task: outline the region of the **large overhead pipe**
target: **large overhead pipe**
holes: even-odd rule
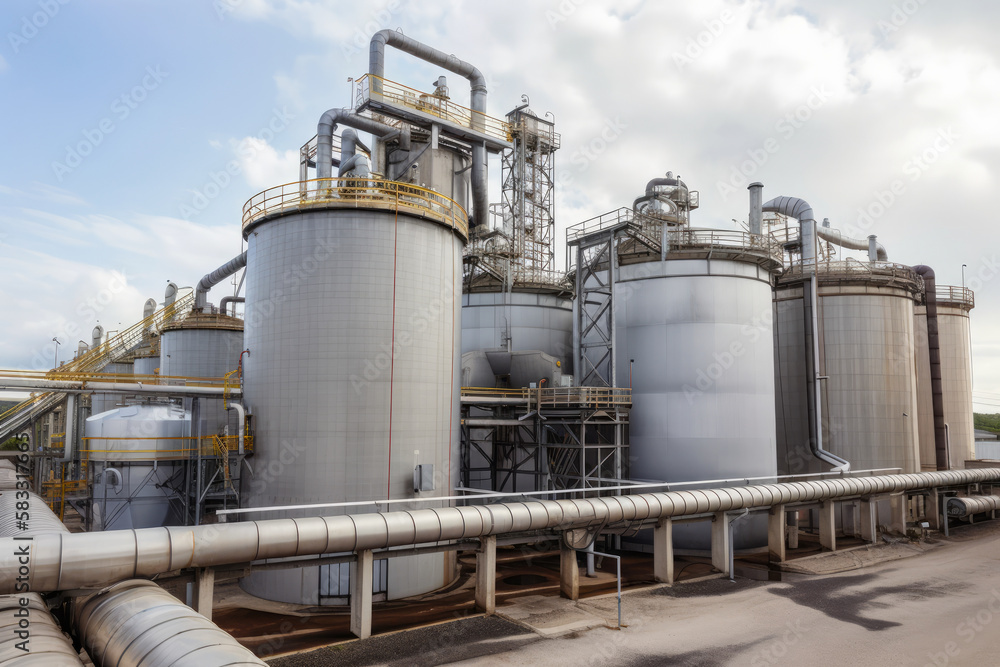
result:
[[[935,442],[936,461],[938,470],[947,470],[951,469],[943,407],[943,387],[936,292],[936,277],[933,269],[925,265],[918,265],[911,268],[923,279],[928,337],[928,354],[929,354]]]
[[[351,109],[342,108],[328,110],[322,115],[317,127],[316,175],[318,179],[328,179],[332,177],[332,142],[334,133],[339,124],[369,133],[386,140],[398,136],[401,150],[410,150],[410,133],[409,126],[405,124],[403,128],[399,129],[363,116],[357,115]],[[353,142],[357,143],[357,136],[355,132]]]
[[[199,311],[203,310],[207,304],[207,294],[212,287],[247,265],[247,253],[245,250],[243,253],[211,272],[202,277],[196,288],[194,310]]]
[[[818,280],[816,274],[816,240],[817,226],[812,207],[804,199],[780,196],[763,205],[762,212],[774,212],[796,218],[799,222],[802,268],[808,288],[803,284],[803,311],[806,361],[806,376],[810,449],[814,456],[840,472],[850,471],[850,462],[824,449],[822,419],[822,394],[820,384],[820,361],[818,299]]]
[[[0,389],[11,389],[48,392],[55,391],[64,392],[68,394],[89,393],[96,391],[116,393],[159,394],[190,397],[194,396],[213,397],[223,397],[228,394],[236,397],[240,396],[242,391],[240,387],[206,386],[163,385],[152,385],[139,382],[106,382],[95,380],[51,380],[27,378],[8,378],[0,377]]]
[[[102,587],[127,579],[149,577],[179,569],[216,567],[266,559],[353,552],[539,530],[568,530],[606,526],[612,529],[701,514],[876,495],[1000,480],[1000,468],[993,468],[836,479],[567,500],[547,500],[486,505],[205,525],[36,536],[28,545],[30,561],[29,591],[41,592]],[[16,548],[22,544],[7,536],[0,539],[0,594],[13,592],[18,574]]]
[[[393,30],[382,30],[372,36],[370,43],[369,73],[378,78],[371,85],[380,85],[380,79],[384,79],[385,63],[385,45],[392,46],[408,54],[446,69],[470,80],[472,119],[473,126],[481,129],[485,124],[485,116],[487,109],[487,90],[485,78],[479,69],[453,55],[447,54]],[[487,150],[485,146],[473,144],[472,149],[471,182],[473,202],[473,225],[487,224],[489,207]]]
[[[844,248],[869,252],[869,261],[888,261],[887,252],[885,248],[882,244],[876,242],[872,236],[862,240],[844,236],[840,230],[828,227],[828,220],[824,218],[824,225],[816,228],[816,232],[819,237],[836,245]],[[874,242],[874,253],[872,252],[873,248]]]

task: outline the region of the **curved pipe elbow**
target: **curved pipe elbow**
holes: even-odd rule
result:
[[[240,456],[243,456],[245,452],[245,436],[246,414],[244,406],[239,403],[231,403],[227,406],[227,410],[236,411],[238,420],[238,452]]]
[[[207,295],[210,289],[224,279],[246,266],[248,253],[245,250],[243,253],[211,272],[202,277],[196,288],[194,309],[197,311],[203,310],[207,304]]]
[[[779,196],[766,202],[761,209],[765,212],[773,212],[793,217],[801,222],[806,221],[815,221],[814,213],[810,204],[801,198],[783,196]]]

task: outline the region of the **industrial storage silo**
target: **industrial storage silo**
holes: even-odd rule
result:
[[[244,320],[222,314],[193,310],[185,318],[176,320],[164,326],[160,336],[159,351],[160,375],[187,378],[221,378],[230,372],[236,370],[244,347],[243,338]],[[200,413],[202,425],[202,436],[221,434],[229,422],[223,399],[200,399]],[[184,399],[186,409],[191,410],[192,399]],[[165,383],[180,382],[167,379]]]
[[[828,471],[846,462],[852,470],[899,467],[903,473],[920,472],[914,325],[914,300],[922,286],[920,278],[911,267],[888,262],[885,250],[871,237],[867,240],[846,239],[837,230],[815,226],[811,208],[801,200],[783,197],[773,201],[792,205],[766,208],[781,213],[798,212],[801,224],[809,223],[809,232],[789,240],[787,247],[795,247],[800,256],[779,278],[775,291],[777,378],[777,417],[779,472],[787,475]],[[834,260],[830,254],[816,253],[814,239],[853,249],[869,248],[869,260]],[[818,297],[818,308],[809,307],[813,286]],[[827,460],[821,460],[813,450],[818,445]],[[812,249],[807,257],[800,249],[808,244]],[[822,431],[815,436],[816,414]],[[814,382],[809,368],[815,357]]]
[[[621,386],[631,385],[630,460],[632,478],[672,482],[775,476],[774,354],[770,329],[772,279],[781,262],[781,248],[757,233],[690,228],[688,212],[698,206],[698,192],[691,192],[681,178],[671,175],[652,181],[633,207],[633,220],[617,243],[618,273],[616,281],[617,380]],[[704,550],[710,547],[709,527],[697,524],[674,527],[675,545],[680,549]],[[766,517],[752,517],[736,531],[736,548],[759,546],[766,541]]]
[[[966,461],[975,458],[974,430],[973,423],[970,312],[974,305],[974,296],[971,289],[954,286],[936,286],[936,306],[942,392],[943,419],[945,427],[945,442],[951,469],[964,469]],[[934,405],[932,385],[926,301],[925,295],[921,294],[915,310],[915,330],[920,452],[922,468],[928,470],[938,470],[935,446]]]

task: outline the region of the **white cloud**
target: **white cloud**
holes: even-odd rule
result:
[[[246,150],[239,151],[237,157],[246,180],[249,185],[260,190],[298,180],[299,151],[290,149],[280,153],[266,141],[255,137],[246,137],[233,144],[245,146]]]

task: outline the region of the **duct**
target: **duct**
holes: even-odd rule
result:
[[[243,253],[211,272],[202,277],[196,288],[195,297],[194,310],[198,311],[202,311],[207,304],[207,295],[210,289],[227,277],[234,274],[240,269],[245,267],[247,263],[247,253],[245,250]]]
[[[938,470],[950,470],[950,466],[944,417],[942,373],[936,291],[936,277],[933,269],[925,265],[918,265],[911,268],[923,279],[928,337],[928,351],[930,362],[930,368],[936,460]]]
[[[169,306],[175,302],[178,291],[178,286],[172,282],[168,282],[165,292],[164,307]]]
[[[947,515],[950,517],[963,518],[986,512],[991,512],[1000,509],[1000,496],[992,495],[988,496],[952,497],[947,499]]]
[[[19,593],[19,594],[0,597],[0,637],[4,638],[0,645],[0,667],[38,666],[53,667],[78,667],[84,664],[81,658],[74,649],[72,643],[59,626],[40,595],[33,593]],[[30,628],[24,628],[23,621],[30,623]],[[26,641],[19,649],[18,643]]]
[[[871,251],[872,237],[862,240],[843,236],[841,230],[829,228],[826,224],[826,220],[824,220],[824,226],[816,227],[816,234],[820,238],[841,247],[854,250],[869,251],[869,257],[870,261],[888,261],[887,252],[884,246],[876,242],[875,245],[875,256],[871,257]]]
[[[773,212],[796,218],[800,225],[800,238],[803,267],[815,266],[815,219],[812,207],[803,199],[783,196],[779,196],[769,201],[763,205],[762,212]],[[808,222],[814,223],[811,225],[805,224]]]
[[[937,487],[1000,481],[1000,469],[974,469],[787,483],[564,500],[554,500],[332,516],[86,533],[37,535],[29,545],[31,560],[29,590],[39,592],[102,587],[127,579],[149,577],[179,569],[215,567],[267,559],[361,551],[546,529],[571,530],[606,523],[611,529],[629,522],[647,522],[711,513],[866,496],[880,495]],[[12,592],[16,583],[16,546],[14,538],[4,537],[0,539],[0,594]]]
[[[415,57],[444,68],[470,80],[472,120],[474,128],[483,129],[487,107],[487,91],[485,77],[476,67],[452,55],[447,54],[406,36],[400,32],[389,30],[381,30],[372,36],[370,43],[369,73],[379,78],[374,80],[372,85],[380,85],[380,80],[384,78],[384,53],[386,45],[392,46]],[[484,144],[472,144],[472,165],[471,182],[474,214],[471,225],[487,224],[489,207],[487,150]]]
[[[121,473],[118,469],[111,467],[106,467],[103,472],[104,474],[108,475],[112,474],[117,478],[113,486],[120,487],[123,485],[123,478]]]
[[[219,309],[222,314],[228,314],[228,308],[229,304],[234,303],[245,303],[245,297],[233,296],[227,296],[222,298],[219,305]],[[233,315],[235,316],[235,307]]]
[[[391,126],[357,114],[349,109],[341,109],[330,109],[323,114],[318,124],[317,135],[316,175],[318,179],[328,179],[332,177],[332,142],[334,132],[339,124],[362,131],[368,132],[385,140],[399,135],[401,149],[409,151],[410,141],[410,132],[409,127],[405,126],[400,130]],[[341,173],[345,172],[343,162],[346,161],[342,156]],[[354,139],[356,155],[357,135]]]
[[[67,534],[70,532],[48,506],[44,499],[34,493],[25,491],[17,491],[11,489],[0,491],[0,537],[13,538],[34,538],[41,535],[56,534]],[[27,512],[28,519],[23,519],[23,512]],[[21,494],[21,498],[16,497]],[[19,514],[22,518],[18,519]]]
[[[75,435],[75,429],[77,398],[75,394],[69,393],[66,398],[66,407],[63,456],[54,460],[59,463],[67,463],[73,460],[73,447]]]
[[[221,386],[148,385],[140,382],[129,383],[119,382],[106,382],[90,380],[54,380],[23,378],[0,378],[0,389],[18,389],[34,391],[56,391],[68,393],[89,393],[95,391],[119,393],[151,394],[175,396],[197,396],[222,397],[228,394],[238,398],[242,392],[242,388],[231,388],[227,390]]]
[[[759,182],[755,182],[748,185],[749,194],[749,212],[748,221],[750,234],[759,235],[762,233],[762,216],[763,212],[762,195],[763,184]]]
[[[150,298],[144,303],[143,312],[143,320],[147,319],[153,316],[157,309],[157,303],[154,299]]]
[[[92,332],[92,342],[91,349],[97,349],[103,342],[104,338],[105,330],[102,326],[98,324],[94,328]]]
[[[243,456],[245,451],[245,436],[246,412],[243,405],[239,403],[229,403],[226,409],[236,411],[238,420],[238,452],[240,456]]]
[[[266,666],[264,662],[209,620],[182,603],[153,582],[132,580],[120,583],[73,603],[72,620],[83,646],[97,665],[191,665]]]

